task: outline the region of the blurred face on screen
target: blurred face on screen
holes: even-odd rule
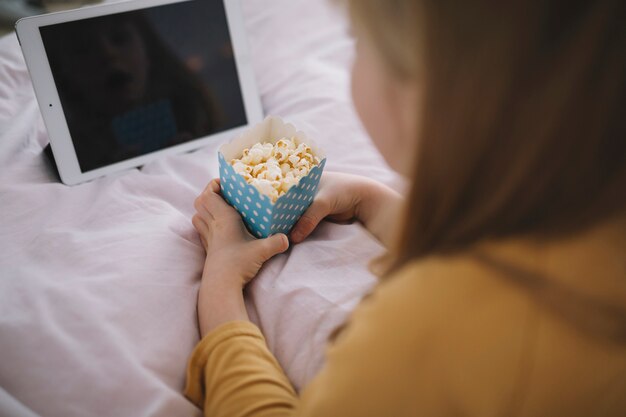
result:
[[[91,103],[98,110],[113,114],[125,111],[144,96],[148,77],[149,63],[145,42],[138,27],[131,20],[121,21],[110,19],[93,25],[84,27],[79,36],[73,36],[68,40],[65,67],[70,76],[71,83],[75,84],[77,91],[87,91],[91,92],[84,99]]]

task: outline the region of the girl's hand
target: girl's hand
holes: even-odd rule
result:
[[[398,218],[403,202],[401,195],[383,184],[365,177],[348,174],[332,172],[325,172],[322,176],[318,194],[313,202],[294,227],[290,235],[291,241],[295,243],[299,243],[306,239],[323,219],[328,219],[335,222],[346,222],[352,220],[358,220],[384,245],[389,246],[393,237],[393,221]]]
[[[201,333],[205,333],[223,322],[238,319],[246,320],[247,316],[243,302],[242,290],[247,283],[255,277],[263,264],[272,257],[287,250],[289,246],[288,238],[283,234],[277,234],[265,239],[257,239],[249,234],[238,212],[224,201],[220,194],[219,179],[210,182],[206,188],[194,203],[197,212],[193,217],[192,222],[199,234],[207,255],[198,300],[198,311]]]

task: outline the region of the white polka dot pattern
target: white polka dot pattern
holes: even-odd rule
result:
[[[232,166],[226,162],[223,155],[219,153],[220,178],[223,198],[242,215],[243,220],[251,234],[258,238],[264,238],[274,234],[281,233],[288,234],[297,221],[310,205],[315,197],[326,160],[325,158],[303,178],[284,195],[273,204],[267,196],[260,194],[256,188],[246,182],[244,178],[235,172]]]

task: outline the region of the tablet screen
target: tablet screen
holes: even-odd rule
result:
[[[40,27],[40,32],[82,173],[118,162],[247,124],[247,119],[223,1],[193,0],[144,9]]]

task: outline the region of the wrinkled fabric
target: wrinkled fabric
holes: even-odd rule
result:
[[[48,139],[15,33],[0,39],[0,415],[93,416],[174,416],[201,415],[183,395],[186,361],[199,339],[196,315],[196,299],[204,258],[204,250],[191,223],[193,201],[210,179],[218,176],[217,142],[193,153],[170,156],[136,169],[72,187],[61,185],[43,151]],[[349,95],[349,73],[354,47],[342,11],[323,0],[245,0],[243,4],[255,74],[265,113],[278,115],[297,126],[327,150],[328,169],[371,176],[399,189],[401,180],[392,173],[365,134],[354,113]],[[381,252],[379,244],[358,224],[344,225],[325,223],[305,242],[269,261],[247,291],[246,301],[252,320],[263,330],[267,343],[297,390],[306,384],[321,368],[327,335],[341,323],[375,281],[367,269],[367,261]]]

